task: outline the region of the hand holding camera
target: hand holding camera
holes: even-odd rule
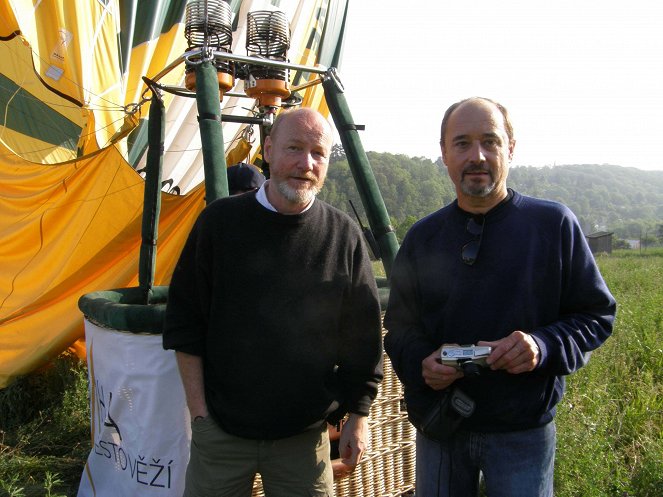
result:
[[[479,342],[477,345],[492,347],[491,357],[489,363],[490,368],[494,370],[504,370],[511,374],[518,374],[531,371],[537,367],[541,358],[541,352],[537,343],[533,336],[518,329],[500,340]]]
[[[463,372],[466,377],[471,377],[478,376],[481,372],[481,368],[487,367],[486,360],[492,351],[491,346],[465,345],[444,345],[440,350],[440,362],[444,365],[453,367]]]

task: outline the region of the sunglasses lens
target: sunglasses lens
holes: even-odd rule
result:
[[[464,263],[470,265],[474,264],[478,255],[479,247],[479,239],[474,239],[465,244],[462,248],[461,252],[461,256]]]
[[[474,217],[470,217],[466,226],[466,231],[474,237],[474,238],[464,245],[461,250],[461,257],[464,263],[468,265],[473,265],[477,258],[480,246],[484,226],[483,222],[483,218],[481,218],[479,223]]]
[[[470,218],[467,224],[467,232],[474,236],[479,236],[482,234],[483,228],[483,223],[478,223],[474,218]]]

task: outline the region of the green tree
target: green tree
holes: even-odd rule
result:
[[[652,246],[657,241],[663,242],[663,171],[641,171],[641,170],[608,165],[591,165],[584,164],[540,168],[528,166],[511,167],[507,185],[523,194],[560,202],[568,206],[578,218],[585,234],[598,230],[613,231],[616,239],[639,239],[649,230],[648,236],[655,238],[645,242]],[[389,215],[400,239],[412,222],[421,218],[452,202],[456,198],[455,189],[441,160],[431,161],[425,158],[385,153],[366,152]],[[320,195],[322,199],[351,214],[349,199],[353,202],[360,215],[365,220],[365,213],[344,151],[340,145],[335,145],[332,154],[332,165],[329,169],[327,181]]]
[[[330,165],[335,163],[346,159],[346,154],[344,149],[341,144],[333,144],[330,155]]]

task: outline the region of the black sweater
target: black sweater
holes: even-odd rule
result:
[[[317,199],[306,213],[295,215],[284,215],[270,211],[260,205],[252,193],[215,201],[202,212],[187,241],[174,272],[170,287],[163,340],[164,347],[203,357],[206,400],[211,414],[225,431],[244,438],[273,439],[291,436],[323,421],[343,401],[343,410],[367,415],[382,375],[380,312],[375,281],[361,231],[348,216]]]
[[[464,378],[455,383],[476,401],[475,413],[464,422],[464,428],[488,432],[511,431],[536,427],[550,422],[564,390],[564,377],[587,363],[589,352],[600,346],[611,334],[616,304],[600,274],[575,216],[564,205],[515,194],[512,199],[487,213],[476,263],[470,266],[463,263],[460,248],[473,237],[466,229],[470,214],[461,210],[455,202],[421,220],[411,228],[400,249],[393,268],[389,303],[385,317],[385,348],[398,375],[404,384],[410,418],[417,424],[438,395],[423,382],[421,361],[444,343],[471,344],[481,340],[492,341],[505,337],[515,330],[530,333],[539,346],[541,353],[540,363],[534,371],[517,375],[487,370],[477,378]]]

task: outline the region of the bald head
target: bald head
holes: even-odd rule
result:
[[[332,136],[332,130],[330,125],[326,118],[316,110],[310,108],[303,107],[281,112],[276,118],[271,128],[270,133],[272,140],[276,138],[280,129],[287,127],[289,122],[297,121],[300,124],[309,129],[317,128],[325,131],[330,136]]]
[[[452,104],[448,109],[447,109],[442,120],[440,138],[440,144],[444,150],[445,144],[445,139],[449,120],[452,114],[460,107],[466,104],[480,102],[494,106],[500,112],[504,119],[504,128],[507,134],[509,141],[513,141],[514,137],[513,128],[508,111],[504,106],[493,100],[483,97],[471,97]]]

